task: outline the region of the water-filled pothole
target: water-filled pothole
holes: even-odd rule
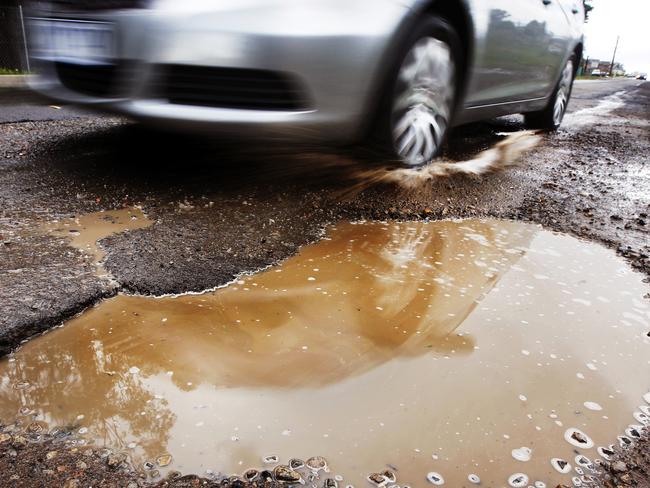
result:
[[[488,486],[527,486],[537,480],[555,486],[586,470],[585,465],[599,457],[598,447],[611,445],[631,425],[647,421],[648,406],[638,409],[650,387],[650,308],[643,298],[650,288],[610,251],[598,246],[515,222],[470,220],[423,223],[344,223],[330,229],[326,237],[280,265],[207,294],[161,298],[119,296],[101,304],[0,361],[0,419],[7,421],[19,415],[26,427],[33,421],[74,428],[83,440],[123,450],[137,466],[149,462],[185,472],[243,473],[249,467],[271,467],[295,457],[323,456],[345,483],[365,486],[367,474],[391,470],[401,484],[461,486],[480,480]]]

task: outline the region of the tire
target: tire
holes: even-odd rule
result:
[[[533,129],[551,131],[556,131],[560,126],[564,117],[571,96],[573,84],[575,76],[575,67],[574,57],[571,57],[565,65],[560,78],[547,105],[543,110],[524,114],[526,128]]]
[[[373,138],[386,158],[404,167],[418,167],[428,163],[440,154],[446,140],[458,95],[457,83],[462,56],[460,39],[451,25],[443,19],[426,16],[410,33],[398,54],[383,96],[376,128],[373,132]]]

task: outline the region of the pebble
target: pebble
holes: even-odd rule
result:
[[[8,434],[4,433],[0,433],[0,444],[2,444],[10,440],[11,440],[11,436]]]
[[[88,467],[87,463],[86,463],[83,461],[79,460],[78,462],[77,460],[76,466],[78,469],[83,470],[87,469]]]
[[[578,429],[574,428],[570,428],[565,431],[564,437],[566,441],[576,447],[581,448],[585,448],[589,449],[594,446],[594,442],[583,432]]]
[[[255,480],[259,477],[259,473],[260,472],[255,469],[248,469],[243,475],[244,479],[250,482],[251,482]]]
[[[171,464],[172,460],[173,459],[171,455],[167,454],[163,454],[156,459],[156,462],[159,467],[165,467]]]
[[[383,484],[387,481],[386,480],[383,474],[377,473],[372,473],[368,475],[367,479],[372,483],[378,486]]]
[[[612,469],[616,472],[622,473],[627,471],[628,469],[626,464],[622,461],[617,461],[612,464]]]
[[[523,473],[515,473],[509,477],[508,482],[509,485],[514,488],[522,488],[528,486],[529,479],[527,475]]]
[[[551,460],[551,464],[555,470],[562,474],[567,474],[571,472],[572,468],[572,466],[565,460],[558,458],[554,458],[552,459]]]
[[[289,466],[279,465],[274,468],[273,472],[274,478],[278,481],[290,483],[299,483],[303,482],[301,475],[297,472],[290,469]]]
[[[49,460],[54,459],[58,454],[58,452],[56,451],[51,451],[46,454],[46,459]]]
[[[438,473],[434,472],[429,472],[427,475],[427,480],[432,484],[438,486],[444,485],[445,482],[443,477]]]

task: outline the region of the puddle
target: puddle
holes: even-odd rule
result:
[[[139,467],[147,461],[187,473],[242,473],[249,468],[273,467],[277,459],[285,465],[293,457],[323,456],[344,485],[367,486],[366,475],[391,469],[401,486],[463,486],[480,481],[488,486],[528,486],[539,480],[550,486],[569,482],[589,461],[599,457],[598,448],[615,443],[630,425],[647,420],[640,408],[650,388],[650,309],[643,297],[650,288],[609,249],[513,222],[470,220],[427,223],[346,223],[330,229],[326,238],[280,265],[210,293],[170,298],[119,296],[101,304],[0,361],[0,419],[20,419],[74,428],[83,441],[124,450]]]
[[[83,251],[91,257],[100,275],[106,274],[100,263],[105,258],[105,253],[98,243],[102,239],[111,235],[129,230],[134,230],[147,227],[153,224],[137,206],[110,211],[104,211],[86,214],[72,218],[49,223],[44,226],[45,231],[52,235],[69,239],[72,246]]]
[[[592,126],[598,124],[613,124],[611,113],[625,105],[625,103],[622,98],[627,92],[623,90],[604,98],[597,106],[590,108],[580,110],[566,115],[563,121],[563,128],[567,130],[574,131],[581,129],[587,126]]]

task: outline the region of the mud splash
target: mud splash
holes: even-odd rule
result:
[[[493,147],[482,152],[472,159],[464,161],[434,161],[423,167],[415,169],[401,168],[402,169],[384,168],[355,172],[351,177],[358,182],[347,190],[345,194],[355,194],[378,184],[395,184],[402,188],[412,191],[425,188],[432,180],[458,175],[465,175],[473,177],[478,177],[490,173],[500,171],[518,164],[524,154],[535,148],[541,142],[541,137],[532,131],[522,131],[513,133],[505,134],[505,138]]]
[[[527,486],[539,480],[553,486],[579,475],[576,453],[592,461],[631,426],[647,420],[639,406],[650,387],[649,305],[641,298],[649,291],[643,280],[607,249],[516,222],[474,221],[426,223],[365,223],[337,225],[322,242],[303,248],[300,254],[279,266],[203,295],[162,298],[119,296],[103,303],[58,329],[31,342],[0,363],[0,420],[19,418],[23,426],[68,426],[82,442],[109,446],[125,453],[136,466],[196,473],[242,473],[249,467],[271,467],[295,457],[323,456],[343,481],[365,487],[367,474],[396,476],[399,484],[460,486],[478,480],[487,486]]]
[[[98,274],[103,276],[107,274],[101,264],[105,256],[105,251],[100,247],[99,240],[114,234],[130,230],[145,228],[153,224],[138,206],[109,211],[103,211],[87,214],[49,223],[43,226],[43,230],[52,235],[68,239],[71,246],[81,250],[92,259]]]

